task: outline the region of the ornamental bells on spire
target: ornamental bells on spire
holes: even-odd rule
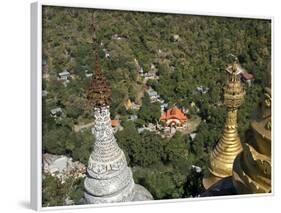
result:
[[[95,74],[94,74],[89,88],[87,94],[87,98],[89,102],[89,104],[95,108],[98,108],[110,105],[111,99],[111,88],[109,84],[103,75],[101,71],[101,68],[99,62],[99,57],[97,53],[96,54],[96,59]]]
[[[87,93],[87,98],[89,102],[90,105],[95,108],[101,108],[99,107],[109,106],[111,101],[111,94],[112,94],[110,85],[105,78],[102,73],[99,59],[97,42],[96,35],[95,23],[94,16],[92,16],[92,28],[93,34],[92,39],[93,45],[93,49],[95,53],[95,72],[92,79],[90,86]]]
[[[235,56],[235,61],[226,68],[226,72],[227,71],[229,75],[227,84],[224,88],[224,103],[227,107],[230,110],[234,110],[239,108],[243,102],[244,101],[245,91],[241,84],[240,78],[240,74],[244,72],[244,70],[239,63],[237,58]]]

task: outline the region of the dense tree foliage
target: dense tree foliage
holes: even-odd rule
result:
[[[249,125],[250,117],[260,98],[262,89],[266,81],[266,71],[271,59],[271,21],[259,19],[212,17],[135,12],[96,10],[97,36],[100,46],[99,54],[103,72],[112,85],[112,97],[111,112],[112,118],[118,115],[125,130],[115,133],[118,143],[125,153],[130,166],[133,167],[135,181],[147,187],[156,199],[163,199],[196,196],[202,192],[202,174],[207,171],[207,164],[210,151],[217,142],[222,131],[226,113],[222,98],[222,89],[226,81],[225,67],[228,62],[227,55],[231,53],[237,55],[243,67],[255,76],[251,87],[245,86],[247,94],[245,100],[238,113],[239,130],[242,140]],[[93,116],[86,99],[86,92],[91,78],[85,75],[86,71],[92,74],[95,64],[90,29],[92,10],[87,9],[50,7],[45,6],[43,10],[43,73],[42,87],[49,92],[43,99],[43,152],[67,155],[86,164],[94,138],[89,130],[74,132],[74,127],[92,122]],[[137,128],[149,123],[157,123],[160,116],[160,103],[151,103],[145,90],[148,86],[152,87],[169,106],[175,105],[189,109],[189,116],[198,115],[202,120],[195,139],[191,140],[188,135],[177,133],[170,139],[164,138],[155,133],[146,131],[138,133]],[[66,185],[60,185],[54,177],[46,176],[43,182],[43,203],[47,206],[64,204]],[[153,63],[157,70],[158,80],[149,80],[145,85],[139,73],[141,67],[146,74],[150,70]],[[124,105],[128,99],[142,105],[138,112],[127,110]],[[64,69],[70,72],[69,82],[65,85],[56,78]],[[76,201],[81,197],[82,182],[75,182],[73,186],[77,187],[73,196]],[[60,106],[62,113],[56,117],[50,116],[50,110]],[[127,121],[129,114],[137,114],[138,118],[135,122]],[[201,86],[209,89],[205,94],[197,90]],[[192,165],[200,166],[203,172],[196,172]]]
[[[142,105],[138,113],[139,118],[145,121],[145,122],[156,123],[159,119],[161,114],[160,109],[160,103],[157,102],[153,103],[150,102],[150,99],[147,93],[145,93],[142,101]]]
[[[76,179],[72,177],[67,178],[63,183],[56,177],[54,177],[50,175],[45,175],[43,176],[42,187],[43,191],[42,192],[42,202],[44,207],[53,206],[59,206],[66,205],[66,200],[73,200],[75,204],[79,204],[81,200],[81,198],[83,194],[83,189],[82,187],[84,178],[80,178]]]
[[[128,123],[123,131],[117,132],[116,137],[120,146],[124,151],[129,162],[129,166],[133,167],[135,181],[145,186],[150,191],[151,191],[155,199],[185,197],[196,196],[202,189],[201,181],[203,176],[195,172],[192,168],[192,164],[205,164],[199,162],[202,156],[198,157],[198,150],[201,150],[201,144],[192,144],[188,137],[178,132],[170,139],[165,139],[153,132],[145,131],[140,135],[137,131],[132,121]],[[195,178],[193,179],[188,179],[189,175]]]

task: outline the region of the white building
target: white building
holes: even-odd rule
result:
[[[58,80],[60,80],[67,81],[69,76],[70,76],[70,74],[67,70],[63,70],[65,71],[59,73],[58,76]]]
[[[90,71],[86,69],[84,72],[85,72],[85,77],[88,78],[92,77],[93,73],[92,72],[88,72]]]
[[[174,34],[172,37],[172,39],[175,43],[176,42],[180,40],[180,36],[178,34]]]
[[[194,165],[191,166],[192,168],[193,169],[198,173],[202,172],[202,168],[198,166]]]
[[[197,133],[192,133],[191,132],[190,137],[193,142],[196,137]]]
[[[61,108],[59,107],[55,108],[54,108],[50,110],[50,115],[53,117],[57,117],[61,115],[63,113]]]
[[[197,88],[196,86],[196,90],[201,93],[204,94],[206,94],[209,90],[209,88],[207,87],[202,86],[198,86]]]
[[[160,97],[156,91],[151,88],[150,87],[148,91],[147,89],[147,94],[149,95],[151,102],[156,102]]]
[[[168,107],[168,103],[163,103],[159,106],[161,107],[161,111],[163,111]]]
[[[138,119],[138,116],[136,115],[130,115],[129,119],[127,120],[134,121]]]
[[[143,132],[145,132],[143,131],[147,129],[143,127],[139,128],[137,130],[139,134]]]
[[[86,172],[86,166],[83,164],[77,161],[73,162],[71,158],[66,157],[68,156],[60,155],[55,155],[47,153],[46,153],[42,155],[43,161],[43,170],[44,174],[49,174],[53,176],[55,176],[60,179],[61,183],[64,183],[66,179],[70,177],[71,176],[75,178],[77,178],[84,177]]]

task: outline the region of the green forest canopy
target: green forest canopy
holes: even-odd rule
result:
[[[226,79],[224,69],[227,62],[227,55],[231,53],[236,55],[244,68],[254,75],[254,81],[251,87],[247,87],[245,102],[239,110],[239,129],[242,140],[249,127],[251,114],[260,100],[263,86],[267,83],[267,72],[271,59],[271,20],[188,15],[121,11],[95,10],[97,26],[97,38],[100,44],[99,54],[101,58],[102,68],[113,89],[113,95],[111,108],[112,116],[119,114],[126,117],[129,113],[124,107],[124,102],[128,99],[137,100],[141,89],[145,87],[138,73],[138,68],[135,62],[135,58],[146,73],[153,62],[158,69],[159,80],[148,82],[170,106],[174,104],[189,108],[192,101],[200,109],[189,113],[198,115],[204,120],[199,127],[194,141],[179,133],[169,140],[145,131],[141,136],[137,131],[138,124],[130,122],[125,125],[125,129],[116,134],[117,140],[124,151],[131,167],[136,168],[134,174],[135,181],[144,185],[151,191],[155,199],[187,197],[198,195],[203,190],[201,183],[202,175],[194,173],[190,166],[194,164],[202,167],[205,173],[207,165],[209,153],[219,138],[225,118],[225,108],[221,105],[222,99],[222,89]],[[43,79],[43,89],[48,91],[48,96],[43,98],[43,152],[67,155],[86,164],[94,140],[89,130],[77,133],[73,131],[73,125],[90,122],[93,118],[91,110],[87,104],[86,93],[90,80],[85,75],[85,70],[93,71],[94,63],[94,53],[92,48],[90,28],[92,9],[85,9],[44,6],[43,11],[43,59],[46,63],[43,68],[44,72],[48,77]],[[142,107],[139,112],[139,123],[155,122],[159,116],[158,105],[147,102],[146,94],[142,100]],[[57,81],[57,75],[66,68],[72,76],[66,88],[61,82]],[[63,111],[62,119],[54,119],[50,117],[49,112],[53,107],[61,107]],[[197,87],[202,85],[210,89],[207,94],[201,94],[195,91]],[[50,188],[54,183],[52,178],[47,178],[46,186],[50,194]],[[52,205],[62,205],[61,200],[50,204]],[[110,57],[106,59],[104,49],[109,53]],[[51,200],[45,195],[45,201]]]

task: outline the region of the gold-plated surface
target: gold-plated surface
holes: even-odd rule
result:
[[[241,194],[250,193],[267,193],[271,192],[271,89],[267,87],[265,91],[264,97],[261,105],[258,110],[258,116],[252,121],[251,126],[254,137],[252,140],[246,141],[243,144],[243,152],[239,154],[235,161],[233,169],[233,183],[235,187],[237,192]]]
[[[221,179],[228,176],[232,175],[233,162],[237,155],[241,152],[242,148],[239,137],[237,129],[237,111],[241,104],[243,103],[245,92],[241,84],[239,75],[240,73],[239,68],[241,68],[237,61],[227,67],[227,72],[229,73],[229,77],[228,82],[224,88],[224,103],[227,108],[227,117],[222,136],[212,152],[210,156],[209,165],[209,172],[208,176],[203,179],[203,184],[206,190],[207,189]]]

